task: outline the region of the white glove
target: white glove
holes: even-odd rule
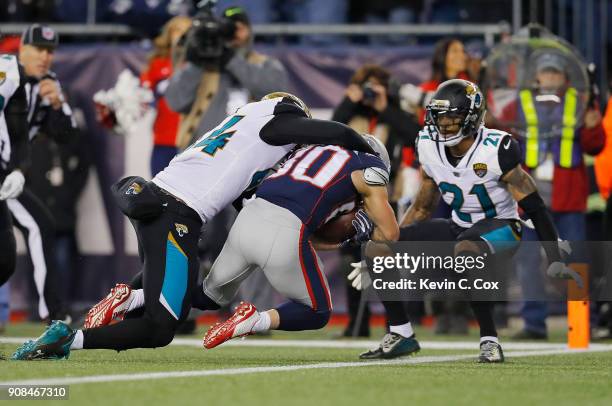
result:
[[[571,255],[572,251],[572,249],[568,241],[564,240],[558,239],[558,245],[562,255],[564,255],[567,257],[569,257]]]
[[[572,279],[577,283],[578,287],[582,289],[584,285],[583,281],[580,275],[562,262],[552,262],[549,266],[546,272],[549,277],[561,279]]]
[[[356,289],[361,291],[367,288],[371,284],[371,280],[367,270],[367,266],[365,262],[366,261],[362,261],[349,264],[354,268],[348,275],[348,280],[351,281],[351,285]]]
[[[21,171],[17,169],[12,172],[8,175],[6,177],[0,188],[0,200],[12,199],[18,197],[21,193],[23,189],[25,182],[24,176]]]
[[[414,113],[417,108],[423,108],[428,104],[432,97],[434,92],[425,92],[419,87],[408,83],[401,86],[399,91],[401,107],[406,111]]]

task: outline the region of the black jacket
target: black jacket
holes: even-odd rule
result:
[[[389,129],[389,137],[387,141],[386,146],[391,161],[392,177],[400,165],[402,154],[401,147],[405,146],[414,147],[416,137],[421,128],[414,116],[406,112],[391,101],[383,112],[378,112],[372,108],[358,103],[354,103],[346,96],[341,103],[334,111],[332,120],[347,124],[354,118],[359,116],[368,119],[376,118],[378,124],[386,124]]]

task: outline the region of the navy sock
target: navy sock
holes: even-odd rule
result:
[[[329,310],[316,311],[310,307],[300,303],[292,301],[290,301],[280,305],[276,309],[279,314],[280,322],[278,330],[291,331],[314,330],[319,329],[325,326],[329,320],[331,313]]]

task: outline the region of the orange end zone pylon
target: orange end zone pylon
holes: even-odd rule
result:
[[[588,265],[584,263],[573,263],[568,266],[581,275],[584,285],[581,289],[572,279],[568,283],[568,297],[567,308],[568,330],[568,348],[573,349],[585,349],[589,347],[590,335],[588,283]]]

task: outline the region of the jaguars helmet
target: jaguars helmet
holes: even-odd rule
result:
[[[294,95],[286,92],[282,92],[273,92],[266,95],[262,97],[261,101],[268,100],[276,98],[284,98],[289,99],[292,103],[296,105],[310,118],[312,118],[312,115],[308,107],[301,99]]]
[[[453,79],[441,83],[426,108],[426,125],[433,140],[448,146],[457,145],[463,138],[476,135],[483,122],[485,111],[484,97],[477,85],[469,81],[460,79]],[[451,121],[447,121],[441,125],[439,120],[450,117]]]

